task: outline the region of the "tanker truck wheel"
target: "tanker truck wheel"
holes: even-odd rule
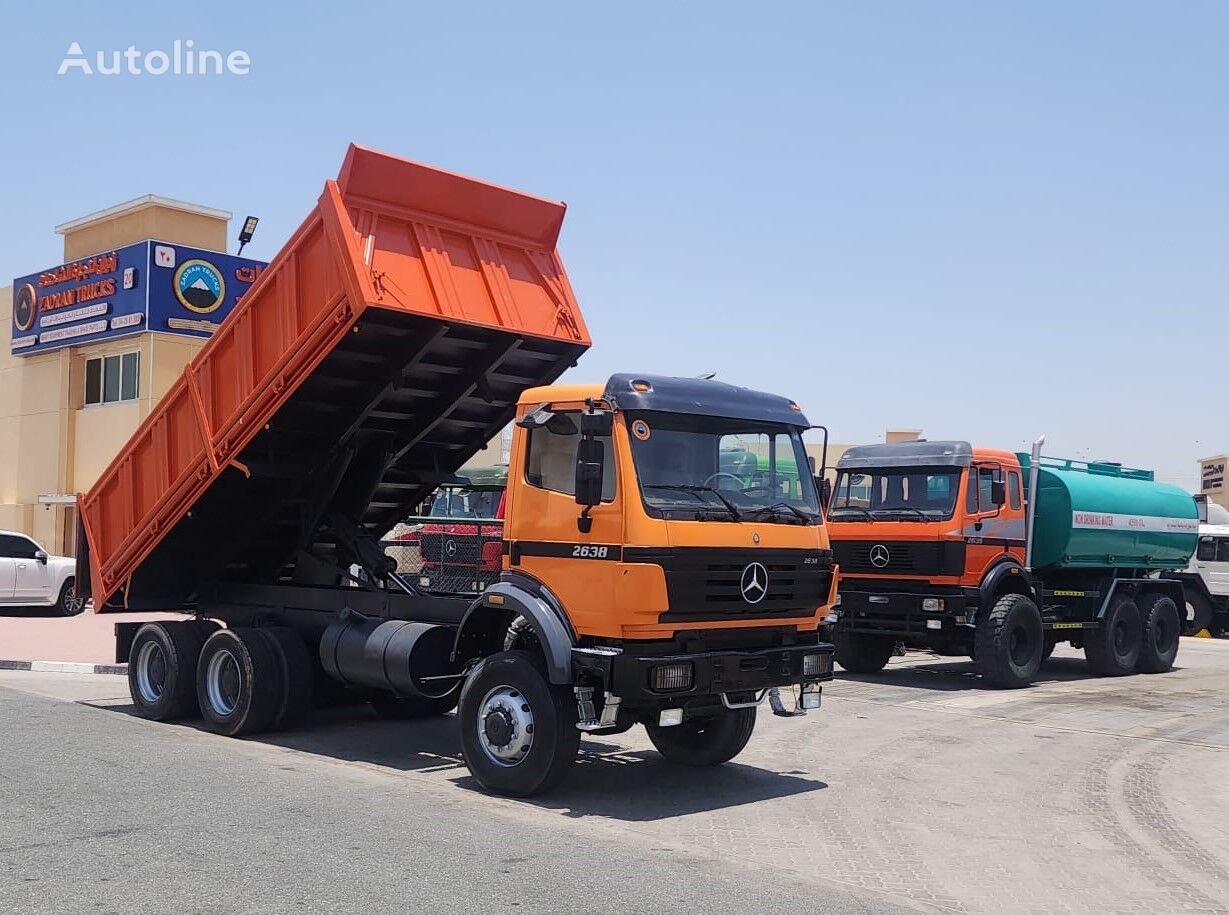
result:
[[[281,672],[273,649],[259,630],[250,628],[220,629],[208,638],[201,652],[196,675],[197,696],[206,725],[214,732],[228,736],[239,736],[266,730],[276,717],[281,696]]]
[[[1106,613],[1099,628],[1085,631],[1085,651],[1088,664],[1094,673],[1104,676],[1121,676],[1134,673],[1139,660],[1143,641],[1143,626],[1139,608],[1133,599],[1124,595],[1114,599]]]
[[[1146,673],[1159,673],[1171,670],[1178,651],[1181,622],[1176,604],[1172,599],[1162,594],[1152,594],[1144,597],[1141,604],[1143,632],[1141,649],[1137,665],[1138,671]]]
[[[722,709],[712,717],[688,720],[679,725],[663,728],[653,724],[645,724],[648,735],[655,748],[671,763],[696,767],[710,767],[727,762],[743,750],[751,737],[756,721],[756,708]]]
[[[832,640],[835,647],[835,659],[847,672],[858,674],[870,674],[880,672],[894,653],[896,640],[890,636],[878,636],[844,632],[838,629],[833,634]]]
[[[458,708],[462,753],[469,770],[483,788],[497,794],[524,797],[547,791],[564,777],[577,757],[580,737],[574,693],[570,688],[549,684],[536,657],[521,651],[502,651],[483,660],[470,672],[461,690]]]
[[[1013,593],[1001,596],[977,624],[975,640],[975,663],[979,672],[986,681],[1000,688],[1021,688],[1027,686],[1035,677],[1041,665],[1045,649],[1045,636],[1040,612],[1034,602],[1026,595]]]
[[[128,678],[131,697],[138,715],[151,720],[165,721],[194,716],[198,711],[195,687],[195,676],[197,661],[207,634],[202,625],[188,621],[145,623],[137,632],[129,650]]]

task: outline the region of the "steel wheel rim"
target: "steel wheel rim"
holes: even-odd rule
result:
[[[147,641],[140,647],[136,661],[136,677],[138,693],[143,701],[150,704],[156,703],[162,696],[165,688],[166,672],[166,659],[162,647],[155,640]]]
[[[495,764],[507,768],[514,767],[524,761],[532,747],[534,732],[534,721],[532,709],[527,699],[520,690],[505,685],[495,687],[488,692],[480,704],[476,724],[478,743],[489,760]]]
[[[85,600],[78,596],[75,584],[67,586],[64,599],[65,608],[71,615],[75,615],[81,612],[84,608]]]
[[[240,670],[238,660],[229,649],[221,649],[211,656],[206,672],[206,692],[210,706],[220,717],[226,717],[233,713],[238,703],[241,692]]]

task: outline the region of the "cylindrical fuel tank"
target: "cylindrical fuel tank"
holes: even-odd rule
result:
[[[437,698],[447,695],[460,685],[460,678],[450,675],[458,673],[451,663],[451,654],[456,631],[453,627],[397,620],[382,621],[348,614],[327,628],[320,642],[320,660],[329,675],[347,685],[389,691],[401,696]]]
[[[1168,569],[1185,567],[1196,548],[1198,537],[1198,512],[1192,496],[1178,487],[1154,482],[1151,471],[1135,470],[1113,464],[1055,460],[1043,457],[1040,462],[1032,561],[1034,568],[1107,568]],[[1020,454],[1025,480],[1029,480],[1029,454]]]

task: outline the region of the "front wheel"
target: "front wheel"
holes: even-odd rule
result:
[[[999,598],[988,613],[978,622],[975,637],[975,662],[979,672],[985,680],[1000,688],[1019,688],[1027,686],[1037,674],[1042,662],[1045,649],[1045,639],[1042,619],[1037,605],[1026,595],[1011,592]]]
[[[470,672],[461,691],[458,710],[463,758],[476,780],[488,791],[509,796],[525,797],[545,792],[561,781],[574,762],[580,745],[576,706],[571,689],[550,684],[530,654],[520,651],[502,651],[483,660]]]
[[[756,722],[756,707],[732,710],[724,709],[714,715],[685,721],[678,725],[664,728],[654,724],[645,724],[648,735],[654,746],[669,762],[694,767],[711,767],[727,762],[743,750],[751,737]]]

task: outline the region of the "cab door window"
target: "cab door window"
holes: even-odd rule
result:
[[[978,514],[993,513],[1001,507],[996,505],[992,502],[992,493],[994,477],[996,469],[992,467],[975,467],[970,468],[966,493],[966,512],[971,515]]]
[[[526,463],[526,480],[531,486],[571,496],[575,496],[576,452],[580,437],[578,413],[557,413],[547,424],[531,428],[528,432]],[[608,435],[597,438],[604,444],[604,466],[602,502],[610,502],[615,498],[616,482],[612,442]]]

